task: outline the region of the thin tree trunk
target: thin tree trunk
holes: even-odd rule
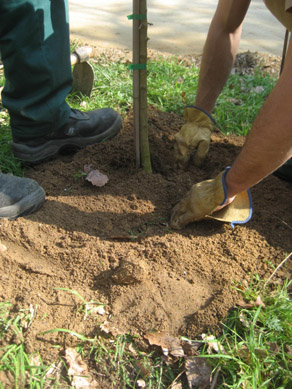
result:
[[[148,135],[148,125],[147,102],[147,69],[145,69],[140,71],[140,136],[140,141],[141,157],[142,165],[145,171],[149,173],[152,173],[150,154]],[[148,26],[147,21],[147,17],[141,21],[140,30],[140,63],[147,65],[147,43],[148,39],[147,34]],[[147,0],[140,0],[140,13],[147,15],[147,6]]]
[[[147,26],[147,0],[133,0],[133,70],[133,95],[134,117],[136,167],[142,166],[146,172],[152,173],[148,135],[147,95],[147,71],[146,67],[147,61]],[[140,68],[135,69],[135,65],[140,65]],[[139,18],[135,18],[138,14]]]
[[[140,70],[133,68],[133,99],[134,121],[134,142],[135,146],[136,166],[138,169],[141,165],[140,139],[140,114],[139,93],[140,83],[139,78],[139,74]],[[139,36],[140,36],[139,31],[140,20],[136,19],[133,19],[133,64],[138,64],[140,59],[140,55]],[[140,0],[133,0],[133,15],[140,14]]]

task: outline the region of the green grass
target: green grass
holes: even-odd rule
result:
[[[262,388],[277,389],[292,388],[292,304],[291,297],[288,293],[289,286],[291,288],[292,281],[287,281],[281,286],[274,290],[263,289],[264,282],[255,276],[247,289],[240,290],[248,301],[254,300],[260,295],[266,307],[254,305],[251,309],[237,308],[232,310],[224,323],[222,336],[218,337],[218,341],[224,348],[225,352],[209,354],[205,346],[200,355],[208,359],[216,372],[220,369],[217,388],[254,388],[258,389]]]
[[[142,380],[147,384],[147,388],[160,389],[168,388],[180,373],[183,364],[183,360],[178,361],[172,366],[165,363],[161,357],[161,354],[156,351],[141,351],[135,344],[135,337],[128,335],[109,336],[105,334],[98,334],[93,338],[89,338],[84,335],[68,330],[59,328],[47,331],[40,335],[44,335],[59,332],[66,333],[80,341],[75,347],[76,350],[89,367],[91,377],[94,378],[102,377],[103,382],[109,387],[126,388],[131,388],[135,389],[137,386],[137,381]],[[66,377],[69,382],[71,377]]]
[[[46,373],[49,367],[45,365],[38,353],[28,354],[25,349],[24,337],[23,335],[25,330],[30,326],[32,319],[32,315],[30,310],[22,309],[18,312],[13,314],[12,311],[13,306],[8,302],[0,302],[0,372],[2,379],[0,382],[0,388],[2,389],[10,387],[15,389],[27,387],[33,389],[42,388],[44,383]],[[5,384],[2,382],[5,375]]]
[[[147,388],[167,388],[174,380],[179,371],[179,365],[174,368],[165,365],[159,353],[153,351],[147,352],[140,351],[135,345],[132,337],[128,335],[119,335],[114,340],[110,340],[103,337],[97,337],[94,344],[89,348],[84,347],[81,343],[78,350],[84,358],[91,361],[96,367],[98,374],[104,377],[104,381],[118,388],[137,388],[137,380],[142,380],[147,384]]]
[[[267,74],[263,75],[258,68],[253,75],[231,75],[228,80],[221,94],[217,100],[214,110],[214,116],[221,131],[226,134],[247,135],[250,129],[252,124],[265,100],[273,88],[277,80],[278,79]],[[232,99],[237,99],[236,104],[234,104]]]
[[[212,368],[212,378],[216,377],[216,388],[288,389],[292,387],[292,300],[287,290],[291,290],[292,281],[285,281],[282,285],[276,284],[272,287],[257,276],[252,276],[248,286],[237,285],[236,288],[250,306],[241,305],[231,310],[222,327],[222,334],[212,341],[203,340],[201,348],[194,354],[196,358],[204,358]],[[184,358],[170,359],[166,362],[158,348],[142,350],[135,337],[128,335],[113,336],[97,330],[93,338],[67,329],[52,329],[40,334],[44,337],[48,334],[59,332],[66,333],[79,342],[74,347],[88,367],[92,377],[107,383],[109,387],[126,388],[137,388],[137,380],[143,381],[147,388],[160,389],[169,388],[172,383],[181,383],[183,389],[188,387],[185,374]],[[36,354],[30,355],[26,352],[24,333],[33,320],[31,310],[14,311],[10,303],[0,303],[0,373],[5,372],[15,387],[41,388],[49,383],[52,387],[71,387],[72,377],[68,376],[65,360],[62,361],[63,367],[62,376],[55,378],[46,376],[49,366],[44,364],[40,356]],[[87,304],[81,296],[72,290],[63,288],[65,292],[72,293],[80,299],[82,305]],[[220,352],[216,352],[210,345],[220,345]],[[259,295],[262,301],[258,305],[254,303]],[[52,360],[49,365],[57,365]],[[4,387],[0,382],[0,389]],[[67,347],[71,345],[66,341]]]
[[[175,378],[180,368],[181,362],[173,368],[165,365],[159,353],[153,351],[145,352],[138,349],[134,342],[134,338],[128,335],[110,336],[96,331],[96,335],[92,338],[67,329],[57,328],[38,334],[43,336],[47,334],[58,333],[68,334],[71,338],[75,338],[79,343],[74,342],[76,350],[88,366],[91,376],[95,378],[102,377],[107,384],[119,388],[136,388],[138,379],[147,382],[147,388],[167,388]],[[71,387],[72,377],[67,374],[68,367],[63,356],[61,357],[62,375],[54,376],[47,373],[52,366],[60,366],[60,361],[52,361],[48,364],[44,363],[38,353],[29,354],[26,349],[24,334],[31,324],[34,316],[30,309],[22,309],[16,312],[12,304],[3,301],[0,305],[0,389],[8,387],[19,389],[26,388],[38,389],[43,387],[62,388]],[[78,293],[73,290],[61,288],[65,292],[72,293],[80,299],[82,305],[88,304]],[[85,319],[91,313],[82,309]],[[68,341],[66,347],[70,347]],[[61,354],[64,355],[65,348]]]
[[[22,176],[23,174],[20,161],[19,161],[13,156],[10,145],[11,139],[11,133],[9,125],[9,119],[7,111],[1,108],[0,104],[0,171],[7,173],[16,174],[14,175]]]
[[[247,135],[251,125],[264,101],[274,86],[276,79],[266,74],[264,76],[259,70],[253,75],[231,75],[216,104],[213,115],[221,131],[227,134]],[[194,103],[198,79],[199,68],[195,66],[186,66],[183,62],[179,63],[175,58],[168,60],[160,58],[149,61],[147,66],[148,70],[148,103],[165,112],[174,112],[182,116],[185,105]],[[101,57],[97,63],[93,63],[95,78],[94,87],[90,98],[73,94],[69,95],[67,100],[72,108],[87,110],[105,107],[112,107],[125,116],[132,105],[132,71],[128,69],[128,64],[123,61],[111,62],[105,57]],[[21,163],[13,157],[10,148],[11,136],[9,126],[9,120],[6,109],[0,107],[0,171],[22,175]],[[5,84],[3,73],[0,77],[0,86]],[[263,91],[257,92],[255,87],[262,87]],[[236,98],[236,104],[233,103]]]
[[[221,131],[226,134],[246,135],[250,129],[251,125],[263,103],[275,84],[276,78],[272,77],[267,74],[263,75],[258,68],[253,75],[241,75],[235,74],[230,76],[227,83],[217,101],[213,115]],[[176,113],[183,116],[183,110],[185,105],[194,103],[198,80],[199,68],[194,65],[190,67],[177,62],[175,58],[170,61],[161,59],[149,62],[147,66],[148,70],[147,82],[148,86],[148,104],[153,105],[162,111]],[[124,115],[132,105],[132,73],[128,69],[128,65],[122,62],[109,63],[104,60],[94,65],[95,77],[95,83],[91,98],[79,98],[79,103],[84,100],[88,109],[100,108],[106,106],[113,107]],[[72,95],[69,101],[72,105],[78,103],[78,97]],[[257,91],[256,87],[261,87],[262,90]],[[235,105],[233,99],[237,100]]]

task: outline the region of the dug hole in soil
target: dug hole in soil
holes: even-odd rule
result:
[[[233,161],[243,145],[244,137],[225,136],[218,132],[213,132],[211,147],[205,165],[199,169],[191,165],[187,171],[177,171],[172,168],[174,135],[184,123],[183,114],[163,113],[150,106],[148,110],[149,136],[153,175],[135,167],[133,116],[131,110],[124,119],[123,129],[117,137],[105,143],[93,145],[72,155],[64,155],[53,161],[28,169],[25,175],[36,180],[46,191],[47,201],[37,213],[14,221],[1,220],[1,241],[8,249],[0,254],[0,299],[15,304],[15,311],[21,308],[38,307],[31,325],[25,333],[25,342],[28,353],[39,350],[44,360],[53,361],[59,352],[53,345],[72,346],[74,338],[64,333],[41,334],[42,332],[58,328],[68,329],[90,337],[97,333],[97,323],[104,323],[113,334],[122,333],[136,334],[141,339],[148,330],[164,331],[173,336],[183,335],[194,339],[204,332],[218,332],[229,310],[241,298],[232,286],[237,282],[249,282],[252,273],[266,279],[273,271],[271,264],[278,265],[292,249],[292,232],[291,184],[271,175],[252,189],[254,213],[250,222],[245,225],[232,227],[214,220],[204,220],[190,225],[182,231],[173,231],[168,225],[171,208],[187,193],[193,183],[214,177]],[[80,301],[76,295],[57,288],[66,288],[76,291],[87,301],[96,301],[105,304],[106,313],[90,315],[86,321],[76,308]],[[102,187],[96,187],[83,178],[75,179],[86,163],[110,177],[108,183]],[[273,277],[273,282],[281,282],[292,273],[290,262]]]

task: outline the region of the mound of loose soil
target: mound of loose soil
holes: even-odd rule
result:
[[[234,282],[249,281],[251,272],[267,278],[272,272],[270,262],[278,265],[292,248],[292,220],[291,193],[292,185],[271,175],[252,189],[254,212],[253,218],[248,224],[234,227],[212,220],[206,220],[192,224],[182,231],[172,231],[168,224],[171,208],[181,199],[194,183],[215,176],[234,160],[244,142],[244,138],[213,133],[210,152],[204,167],[200,169],[190,166],[187,171],[179,172],[172,169],[174,135],[185,121],[179,115],[161,112],[149,106],[149,138],[154,174],[148,174],[136,168],[133,135],[133,119],[131,111],[124,121],[124,128],[116,138],[106,143],[91,146],[72,155],[66,155],[52,161],[27,170],[26,175],[38,181],[46,191],[47,200],[39,212],[15,221],[1,220],[1,241],[8,249],[0,254],[0,300],[15,303],[15,309],[38,305],[33,322],[24,335],[28,351],[40,350],[44,359],[52,361],[58,352],[54,345],[59,344],[65,347],[73,344],[73,338],[63,333],[40,334],[55,327],[69,329],[89,336],[96,332],[96,316],[83,320],[76,307],[80,300],[75,295],[57,288],[66,288],[77,291],[87,301],[95,300],[105,304],[108,314],[98,315],[98,322],[108,321],[107,326],[114,332],[128,332],[141,336],[150,329],[163,330],[174,336],[181,334],[194,338],[204,331],[218,331],[221,322],[239,297],[232,287]],[[86,163],[108,175],[110,181],[103,187],[95,187],[82,178],[75,179]],[[285,269],[278,272],[274,280],[291,275],[292,267],[289,262]]]
[[[51,346],[67,337],[63,335],[38,336],[43,331],[55,328],[66,328],[79,332],[89,333],[95,329],[92,321],[81,321],[76,312],[77,298],[73,295],[53,288],[66,288],[75,290],[87,301],[93,300],[103,302],[111,316],[108,326],[120,331],[141,335],[149,329],[164,330],[173,335],[184,334],[192,338],[204,331],[214,331],[239,297],[231,287],[234,281],[250,280],[250,272],[266,277],[272,272],[268,262],[279,263],[292,248],[291,229],[292,222],[291,185],[273,176],[267,178],[253,189],[254,216],[247,225],[234,227],[209,220],[194,223],[181,232],[171,230],[168,225],[169,214],[174,204],[186,193],[193,183],[215,176],[233,161],[243,143],[243,138],[233,136],[225,137],[218,133],[213,133],[211,149],[205,165],[202,169],[191,167],[185,173],[172,170],[173,136],[183,123],[183,119],[175,114],[163,113],[149,107],[149,136],[154,174],[148,174],[135,168],[133,138],[132,113],[126,118],[122,132],[110,142],[91,146],[71,156],[65,156],[27,171],[27,176],[34,178],[45,188],[47,201],[41,210],[35,214],[13,221],[1,220],[1,240],[8,248],[1,256],[1,300],[9,300],[21,307],[38,304],[37,314],[26,335],[28,344],[32,350],[39,349],[46,358],[54,352]],[[74,176],[85,164],[90,164],[109,176],[109,183],[99,189],[83,179],[75,180]]]

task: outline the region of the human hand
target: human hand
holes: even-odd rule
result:
[[[184,111],[184,115],[186,120],[186,124],[181,129],[175,136],[174,155],[175,153],[175,166],[180,169],[185,168],[188,164],[192,154],[195,151],[193,162],[196,166],[200,167],[203,163],[206,156],[209,150],[210,144],[210,139],[212,131],[215,127],[215,122],[208,114],[193,106],[187,106]]]
[[[233,227],[236,224],[243,224],[250,220],[252,213],[252,203],[250,191],[244,191],[232,197],[228,196],[225,183],[225,177],[229,169],[227,168],[213,179],[207,180],[193,185],[191,189],[187,194],[173,209],[171,213],[170,226],[175,229],[182,229],[189,223],[200,220],[204,218],[211,218],[225,222],[230,222]]]

